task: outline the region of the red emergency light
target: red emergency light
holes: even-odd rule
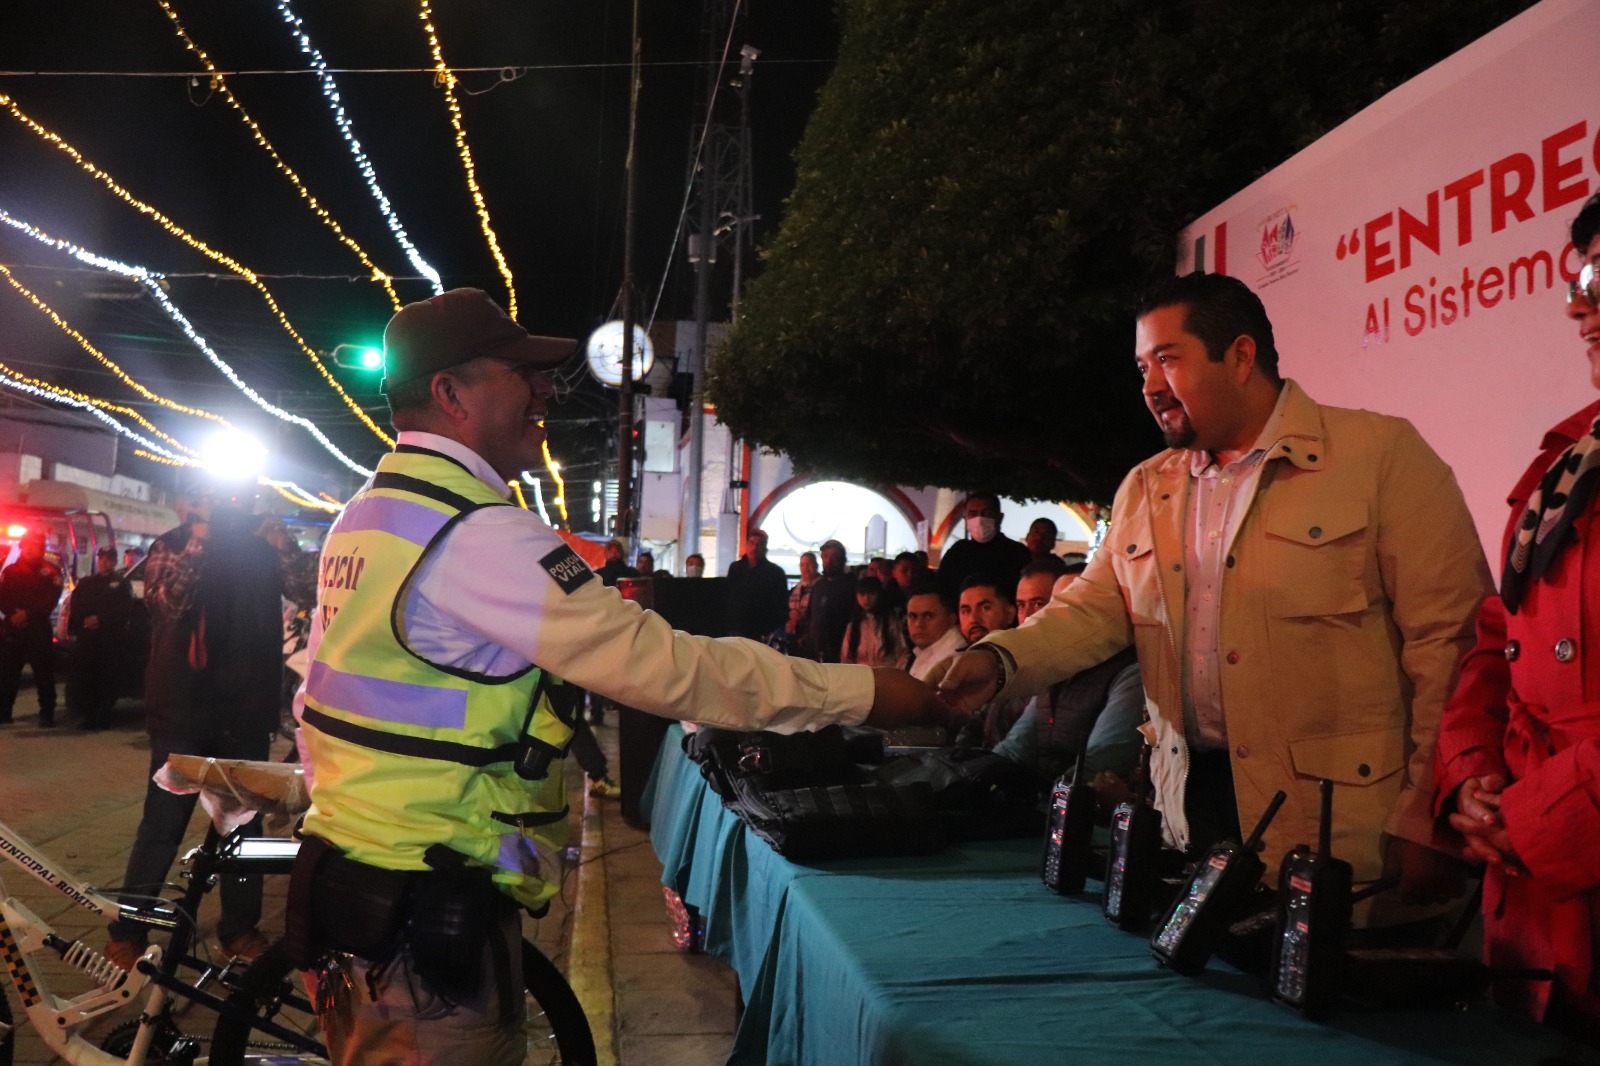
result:
[[[17,539],[26,535],[28,531],[28,527],[14,523],[7,526],[5,531],[8,538]]]

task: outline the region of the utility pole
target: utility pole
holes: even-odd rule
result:
[[[634,464],[633,433],[634,400],[633,395],[634,335],[637,315],[633,267],[636,157],[636,146],[641,48],[639,33],[640,0],[633,0],[632,12],[629,121],[625,174],[625,205],[622,302],[623,339],[621,374],[618,408],[618,491],[615,535],[631,545],[635,526],[632,485]]]
[[[702,17],[702,59],[707,70],[700,110],[704,123],[691,128],[691,185],[695,198],[688,216],[695,221],[686,241],[689,258],[695,269],[695,356],[689,370],[693,378],[688,415],[690,440],[688,482],[685,496],[684,553],[699,551],[704,462],[705,382],[712,281],[719,236],[727,227],[717,225],[719,218],[732,218],[736,227],[748,209],[748,151],[744,119],[737,130],[716,122],[713,110],[724,51],[737,36],[732,20],[743,9],[731,0],[706,0]],[[757,50],[745,45],[741,50],[740,82],[736,83],[742,100]],[[737,297],[738,273],[742,265],[736,243],[734,302]]]

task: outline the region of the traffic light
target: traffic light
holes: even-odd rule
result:
[[[330,359],[339,367],[370,372],[383,370],[383,352],[381,347],[353,344],[339,344],[330,354]]]

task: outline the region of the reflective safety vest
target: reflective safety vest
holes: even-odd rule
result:
[[[381,459],[374,477],[335,520],[321,554],[318,605],[322,636],[306,682],[302,729],[315,772],[305,830],[333,844],[354,860],[393,870],[425,870],[428,847],[441,843],[494,873],[494,881],[519,902],[537,909],[557,891],[567,823],[562,761],[573,732],[579,690],[533,666],[510,676],[488,676],[426,660],[406,642],[403,602],[426,557],[459,521],[481,507],[510,505],[453,459],[425,449],[403,446]]]

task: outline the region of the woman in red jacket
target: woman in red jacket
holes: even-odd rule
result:
[[[1437,808],[1464,835],[1469,856],[1485,862],[1485,952],[1491,966],[1551,968],[1554,982],[1501,981],[1498,998],[1533,1016],[1593,1036],[1600,1035],[1600,800],[1600,405],[1599,401],[1584,408],[1546,434],[1541,452],[1512,492],[1500,596],[1487,599],[1479,614],[1477,646],[1463,662],[1460,682],[1443,715],[1436,756]],[[1566,314],[1578,324],[1594,387],[1600,388],[1600,206],[1599,193],[1587,201],[1570,229],[1584,269],[1569,291]]]

